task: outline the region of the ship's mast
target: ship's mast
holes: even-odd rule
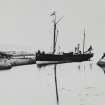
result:
[[[54,12],[54,32],[53,45],[53,55],[55,53],[56,49],[56,12]]]
[[[85,30],[84,28],[84,33],[83,44],[83,53],[84,55],[84,51],[85,43],[85,38],[86,32],[85,34]]]
[[[55,53],[56,49],[56,38],[57,40],[56,31],[56,27],[57,29],[56,24],[57,26],[56,17],[56,12],[55,11],[50,15],[54,17],[53,23],[54,25],[54,30],[53,43],[53,55]]]
[[[54,21],[53,19],[54,27],[54,31],[53,44],[53,54],[55,54],[56,49],[57,37],[57,33],[58,35],[57,30],[57,25],[61,20],[63,17],[62,17],[58,20],[56,20],[56,12],[55,11],[50,15],[53,16],[54,16]]]

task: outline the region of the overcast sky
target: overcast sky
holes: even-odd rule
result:
[[[69,51],[73,50],[77,43],[78,43],[82,44],[83,36],[83,31],[85,27],[86,33],[86,48],[88,48],[90,44],[93,45],[94,48],[97,53],[99,52],[102,53],[105,51],[104,43],[105,33],[104,26],[105,28],[105,5],[104,7],[105,1],[103,0],[1,0],[0,3],[0,49],[7,50],[13,50],[17,49],[22,50],[35,50],[39,49],[51,51],[52,49],[53,28],[52,21],[53,18],[49,15],[54,11],[58,12],[57,13],[57,17],[60,18],[61,16],[65,16],[62,20],[58,25],[59,30],[59,34],[57,46],[57,50],[60,51]]]
[[[0,0],[0,50],[14,50],[35,51],[39,49],[47,51],[52,51],[53,33],[53,28],[52,19],[53,19],[50,15],[53,11],[57,11],[57,18],[64,16],[63,20],[58,24],[59,32],[57,47],[57,51],[73,51],[75,46],[80,43],[82,48],[83,35],[84,27],[86,31],[86,41],[85,48],[87,49],[91,44],[95,52],[95,56],[97,56],[97,61],[105,50],[105,0]],[[53,67],[49,67],[44,70],[45,68],[41,70],[37,70],[35,64],[30,66],[25,66],[13,68],[12,71],[0,72],[0,103],[3,103],[6,105],[9,103],[12,103],[10,105],[22,105],[32,105],[36,103],[47,105],[50,103],[54,105],[56,101],[55,98],[55,89],[53,88],[54,84],[53,73]],[[89,103],[91,102],[96,105],[100,103],[104,104],[104,90],[105,76],[101,69],[92,67],[92,70],[88,67],[83,64],[80,65],[80,70],[78,70],[79,64],[75,64],[61,65],[57,66],[58,72],[57,70],[58,80],[58,88],[61,89],[59,93],[61,95],[60,100],[61,104],[64,103],[72,103],[77,104],[82,99],[84,105],[84,102]],[[92,90],[86,90],[85,86],[92,87]],[[87,92],[90,94],[87,96]],[[62,98],[62,103],[61,101]]]

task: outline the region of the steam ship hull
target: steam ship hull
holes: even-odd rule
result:
[[[51,54],[41,54],[37,56],[36,57],[36,63],[39,64],[52,64],[57,63],[70,62],[79,62],[91,60],[89,59],[94,56],[93,55],[92,53],[89,54],[74,54],[76,55],[66,54],[59,55]]]

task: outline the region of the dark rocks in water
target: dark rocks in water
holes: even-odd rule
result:
[[[97,65],[101,67],[105,67],[105,55],[103,53],[103,55],[99,60],[97,63]]]
[[[2,70],[11,69],[12,67],[12,66],[8,59],[0,59],[0,70]]]
[[[101,61],[99,61],[98,60],[97,65],[101,67],[105,67],[105,62]]]
[[[8,70],[12,68],[12,66],[0,66],[0,70]]]
[[[105,54],[104,52],[102,56],[97,63],[97,65],[101,67],[105,67]]]

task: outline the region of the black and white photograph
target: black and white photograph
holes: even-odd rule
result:
[[[105,105],[105,42],[105,1],[103,0],[1,0],[0,3],[0,105]]]

